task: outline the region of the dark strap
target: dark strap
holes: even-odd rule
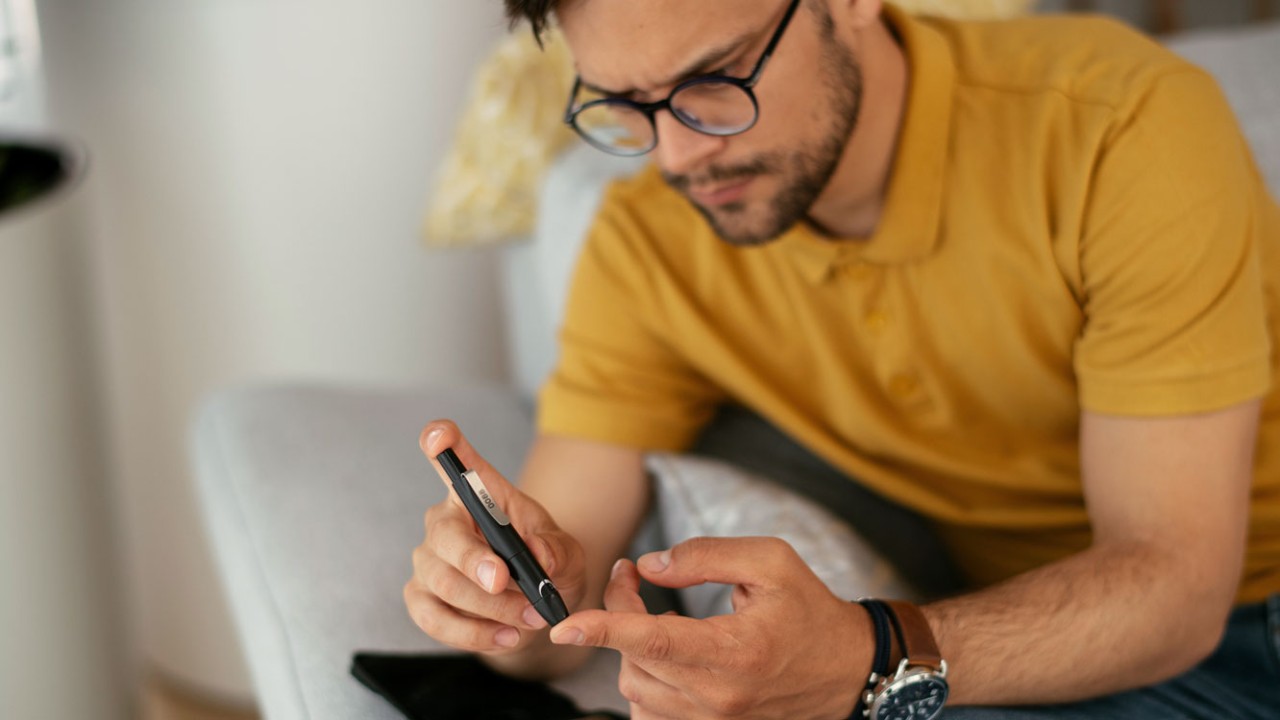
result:
[[[881,600],[867,599],[858,601],[868,610],[872,617],[875,634],[875,649],[872,666],[872,673],[880,678],[889,674],[892,648],[890,633],[890,624],[888,607]]]
[[[871,599],[863,599],[856,602],[869,612],[873,625],[875,645],[871,671],[863,688],[859,690],[855,707],[849,720],[863,720],[866,715],[866,696],[888,672],[891,652],[891,639],[889,633],[889,611],[882,601]]]

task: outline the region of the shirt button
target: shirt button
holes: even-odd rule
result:
[[[889,317],[888,313],[882,310],[875,310],[868,313],[865,319],[867,326],[874,331],[881,331],[887,328],[889,324]]]
[[[905,374],[900,374],[893,377],[890,381],[888,388],[891,395],[898,399],[907,399],[916,393],[919,388],[919,382],[917,378],[911,375]]]

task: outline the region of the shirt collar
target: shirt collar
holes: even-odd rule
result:
[[[867,240],[831,240],[802,225],[792,229],[777,243],[814,283],[823,281],[837,266],[854,260],[887,265],[919,260],[929,255],[938,244],[951,118],[955,71],[949,48],[941,33],[892,5],[884,5],[884,18],[903,43],[909,70],[908,97],[881,220],[874,234]]]

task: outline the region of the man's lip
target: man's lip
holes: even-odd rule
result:
[[[694,201],[702,205],[721,205],[736,201],[741,197],[754,178],[749,178],[706,189],[689,188],[689,194]]]

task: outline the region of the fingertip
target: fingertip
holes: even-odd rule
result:
[[[508,591],[512,586],[510,574],[505,563],[500,563],[494,579],[490,593],[494,595],[500,595]]]
[[[625,558],[620,558],[613,566],[610,573],[609,584],[620,584],[634,589],[638,589],[641,578],[635,564],[631,561]]]
[[[531,605],[527,605],[522,614],[522,619],[526,626],[534,630],[538,630],[548,626],[546,619],[542,617],[540,613]]]
[[[585,641],[585,634],[583,630],[574,626],[570,626],[562,622],[553,628],[550,634],[550,639],[554,644],[567,645],[582,645]]]
[[[504,648],[514,648],[520,641],[520,633],[516,628],[508,627],[504,627],[495,634],[494,639],[494,643],[498,646]]]
[[[423,452],[433,459],[441,452],[452,444],[446,440],[446,435],[457,426],[447,420],[435,420],[428,423],[420,434],[419,443]]]
[[[497,571],[496,564],[491,561],[483,561],[477,566],[476,573],[476,578],[483,589],[490,593],[494,593],[494,587]]]
[[[638,561],[637,565],[639,569],[649,573],[657,574],[663,572],[670,566],[672,554],[670,549],[659,552],[644,554]]]

